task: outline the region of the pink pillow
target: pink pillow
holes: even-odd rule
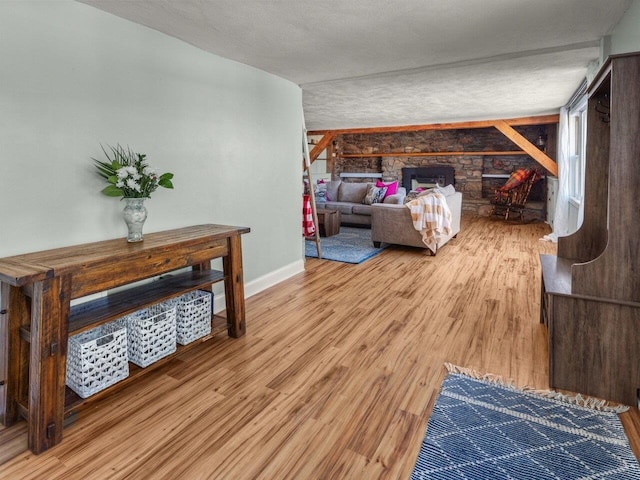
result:
[[[377,180],[376,185],[376,187],[387,187],[387,191],[384,198],[397,193],[398,186],[398,182],[397,180],[392,182],[386,183],[382,182],[381,180]]]

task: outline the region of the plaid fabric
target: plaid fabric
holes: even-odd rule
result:
[[[536,168],[530,169],[520,169],[512,173],[506,183],[502,186],[494,190],[494,196],[491,203],[495,205],[507,205],[511,202],[513,190],[527,181],[531,180],[534,183],[540,179],[540,176]]]
[[[535,169],[519,169],[511,173],[511,174],[506,183],[497,190],[504,192],[512,189],[520,185],[526,181],[532,173],[535,173]]]
[[[310,201],[310,195],[303,195],[303,219],[302,223],[303,235],[305,237],[310,237],[315,235],[316,230],[315,225],[313,219],[313,214]]]

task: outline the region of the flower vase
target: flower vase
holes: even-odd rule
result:
[[[123,211],[123,217],[128,229],[127,242],[138,242],[143,240],[143,235],[142,231],[144,223],[147,217],[147,211],[144,205],[145,198],[124,198],[125,204]]]

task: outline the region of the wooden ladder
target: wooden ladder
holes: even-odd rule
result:
[[[303,132],[303,136],[302,140],[303,146],[303,180],[306,179],[309,186],[310,201],[315,232],[314,237],[316,245],[318,259],[322,258],[319,228],[316,203],[315,200],[314,185],[312,179],[310,154],[308,144],[308,138],[304,115],[303,116],[302,120]]]

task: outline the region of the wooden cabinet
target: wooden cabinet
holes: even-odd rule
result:
[[[141,308],[199,288],[210,288],[214,282],[225,281],[226,326],[229,336],[238,337],[245,333],[245,317],[241,235],[250,232],[248,228],[213,225],[201,225],[145,235],[144,242],[128,243],[124,238],[33,253],[0,259],[1,316],[0,341],[7,353],[0,371],[5,392],[0,404],[3,423],[8,427],[22,417],[28,421],[28,444],[33,453],[39,453],[62,441],[63,420],[83,406],[109,393],[112,389],[127,383],[152,367],[141,369],[132,364],[128,379],[87,399],[82,399],[65,386],[67,340],[69,336],[115,319]],[[126,285],[160,275],[159,280],[126,289],[72,308],[71,300]],[[211,259],[222,258],[223,272],[211,269]],[[179,346],[176,354],[199,343],[195,342],[186,346]],[[157,364],[163,363],[172,357],[166,357]]]
[[[638,190],[640,181],[640,53],[610,56],[588,89],[588,102],[584,213],[583,225],[573,235],[558,238],[558,256],[541,256],[542,277],[541,321],[547,323],[549,335],[550,373],[550,386],[633,405],[637,404],[640,385],[640,196]]]

